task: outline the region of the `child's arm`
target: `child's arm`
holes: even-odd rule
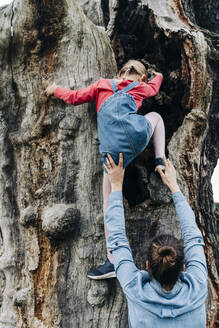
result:
[[[97,86],[98,82],[94,83],[89,86],[88,87],[77,90],[70,90],[59,86],[54,83],[51,84],[46,88],[45,93],[48,96],[53,95],[58,98],[63,100],[64,101],[69,104],[76,105],[82,104],[87,102],[91,102],[96,99],[97,91]]]
[[[145,91],[144,89],[145,98],[152,97],[156,95],[159,91],[161,84],[163,80],[163,76],[162,74],[158,72],[152,71],[152,72],[155,76],[152,80],[145,84]]]

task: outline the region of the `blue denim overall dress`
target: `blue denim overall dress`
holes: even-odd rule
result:
[[[151,137],[152,129],[150,122],[143,116],[137,114],[137,105],[133,97],[127,93],[129,91],[139,84],[137,81],[131,83],[120,91],[118,89],[115,80],[110,80],[114,94],[105,101],[100,108],[97,115],[98,127],[98,136],[100,143],[99,149],[101,154],[101,161],[106,163],[106,156],[109,152],[117,165],[118,163],[119,153],[123,153],[123,166],[124,168],[137,156],[145,149]]]

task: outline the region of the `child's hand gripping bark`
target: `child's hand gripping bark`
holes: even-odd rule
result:
[[[55,90],[57,86],[55,82],[54,82],[50,84],[49,84],[45,91],[46,96],[50,96],[53,95]]]
[[[158,75],[162,76],[163,79],[163,74],[154,70],[153,68],[151,71],[151,73],[156,76]]]

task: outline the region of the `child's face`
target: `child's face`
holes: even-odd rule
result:
[[[133,73],[131,74],[127,72],[121,74],[121,73],[116,77],[120,80],[131,80],[141,82],[147,82],[148,77],[148,73],[145,69],[145,74],[143,74],[137,73],[137,69],[135,69],[136,71],[136,73]]]
[[[119,79],[126,80],[130,80],[142,82],[143,80],[145,83],[146,79],[146,75],[132,74],[121,74],[123,75],[119,75],[118,78]]]
[[[141,82],[146,82],[147,80],[147,72],[146,74],[139,76],[139,77],[138,81]]]

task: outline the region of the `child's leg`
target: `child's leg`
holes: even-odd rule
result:
[[[107,260],[102,264],[89,270],[87,276],[91,279],[97,280],[113,278],[116,277],[115,271],[113,263],[113,259],[112,255],[109,251],[109,249],[107,249]],[[103,182],[103,203],[104,219],[104,223],[105,237],[107,241],[109,233],[109,232],[105,224],[105,216],[107,209],[109,205],[109,196],[111,191],[111,187],[108,176],[104,171]]]
[[[155,112],[151,112],[145,115],[145,116],[150,122],[152,126],[152,135],[154,148],[155,154],[155,159],[159,158],[163,158],[163,157],[165,154],[165,129],[162,117],[157,113]]]
[[[104,171],[103,180],[103,206],[104,218],[104,222],[105,238],[107,242],[109,232],[105,223],[105,217],[107,209],[109,205],[109,196],[111,191],[111,187],[109,179],[107,174]],[[110,254],[108,247],[107,249],[107,256],[110,262],[113,263],[113,258],[111,252]]]

